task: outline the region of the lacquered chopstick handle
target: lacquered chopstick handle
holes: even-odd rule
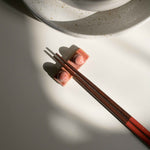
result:
[[[150,132],[136,120],[132,117],[129,119],[129,121],[142,131],[150,140]]]
[[[130,120],[126,122],[126,126],[140,139],[149,147],[150,147],[150,132],[145,128],[137,121],[132,117],[129,119]]]

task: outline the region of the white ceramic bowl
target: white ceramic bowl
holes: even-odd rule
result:
[[[120,7],[107,11],[96,12],[96,13],[79,9],[70,6],[59,0],[23,0],[33,13],[39,20],[52,27],[58,30],[63,32],[74,36],[84,37],[95,36],[93,37],[113,34],[130,28],[148,19],[150,15],[150,0],[132,0],[124,5]]]
[[[104,11],[116,8],[121,6],[130,1],[131,0],[61,0],[64,2],[74,7],[85,10],[94,11]]]

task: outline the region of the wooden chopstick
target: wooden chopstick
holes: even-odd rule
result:
[[[109,111],[117,117],[117,119],[119,119],[122,123],[126,123],[127,119],[123,117],[120,113],[118,113],[116,109],[109,104],[104,98],[103,100],[103,97],[99,94],[92,88],[85,82],[87,81],[85,81],[81,78],[73,71],[67,66],[63,63],[56,57],[54,56],[55,59],[69,72],[74,78],[85,90],[89,92],[89,94],[90,94],[96,99]]]
[[[86,77],[77,70],[71,65],[61,57],[59,56],[61,55],[56,54],[59,58],[60,59],[68,66],[77,74],[84,80],[93,88],[100,94],[104,97],[106,101],[107,101],[115,107],[117,111],[118,111],[124,115],[124,117],[128,120],[131,116],[124,110],[116,103],[109,97],[101,90],[95,85]]]
[[[83,88],[99,102],[110,112],[122,123],[143,142],[149,147],[150,147],[150,132],[139,123],[130,115],[117,104],[103,92],[95,85],[82,74],[66,61],[58,54],[54,54],[51,50],[48,49],[48,51],[52,53],[54,56],[55,60],[59,62],[74,78]],[[46,52],[48,55],[50,54]]]
[[[86,77],[82,74],[76,69],[66,61],[58,54],[56,52],[56,56],[57,55],[59,59],[61,59],[64,63],[65,64],[68,66],[77,74],[84,80],[93,88],[101,95],[103,96],[105,100],[109,102],[112,106],[116,108],[116,110],[120,112],[127,120],[128,121],[129,121],[133,124],[138,128],[140,128],[138,129],[142,131],[140,132],[143,132],[149,139],[150,137],[150,132],[146,129],[139,123],[129,114],[115,102],[109,97],[101,90],[95,85]]]

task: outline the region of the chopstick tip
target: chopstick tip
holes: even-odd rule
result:
[[[55,54],[52,50],[47,47],[46,48],[51,54],[55,55]]]

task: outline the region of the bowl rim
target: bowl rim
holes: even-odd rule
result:
[[[92,34],[88,34],[76,33],[68,30],[54,23],[55,21],[48,20],[43,17],[37,12],[32,9],[26,2],[25,0],[23,0],[23,1],[26,6],[31,12],[34,16],[35,18],[41,22],[42,22],[56,30],[62,32],[62,33],[70,35],[75,37],[88,38],[95,38],[104,37],[108,36],[117,35],[126,31],[133,28],[133,27],[137,27],[137,26],[141,25],[146,22],[150,19],[150,16],[148,16],[141,21],[138,21],[140,22],[134,24],[129,27],[123,29],[112,33],[102,34],[96,35]],[[124,5],[120,7],[120,8],[124,6]],[[114,10],[117,9],[116,7]],[[129,2],[130,3],[132,0]]]

